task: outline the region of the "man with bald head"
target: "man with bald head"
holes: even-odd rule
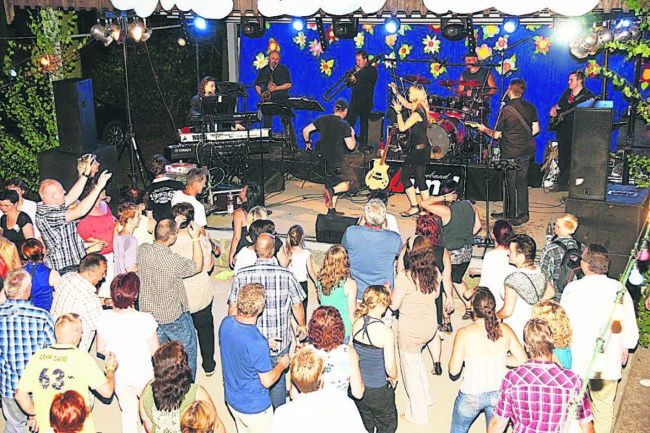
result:
[[[91,167],[87,166],[68,194],[59,182],[53,179],[47,179],[42,181],[39,188],[39,194],[42,201],[37,204],[36,217],[36,226],[40,231],[47,250],[47,254],[44,260],[46,265],[62,274],[72,271],[76,271],[81,260],[86,254],[83,243],[77,231],[75,221],[82,218],[91,210],[100,194],[105,187],[112,174],[105,171],[100,175],[97,184],[90,194],[73,207],[70,206],[76,202],[82,192],[91,172]]]
[[[254,265],[242,269],[234,277],[230,294],[228,298],[229,306],[229,315],[235,315],[237,311],[237,298],[240,290],[245,284],[260,283],[265,289],[265,307],[256,324],[259,330],[268,341],[273,367],[277,364],[279,358],[288,353],[291,340],[291,315],[293,314],[298,324],[298,339],[301,340],[306,334],[305,313],[302,303],[306,295],[293,274],[289,269],[280,266],[274,256],[275,236],[267,233],[261,233],[255,244],[257,259]],[[270,396],[275,409],[286,402],[286,380],[284,372],[275,384],[270,389]]]
[[[189,304],[182,280],[203,270],[203,256],[199,238],[200,227],[193,222],[188,226],[189,234],[192,239],[192,256],[191,260],[173,252],[170,248],[176,241],[178,229],[177,221],[170,219],[164,219],[157,223],[154,233],[155,239],[153,243],[140,245],[138,249],[137,263],[141,284],[139,299],[140,311],[151,313],[159,324],[157,332],[160,343],[172,340],[180,341],[184,345],[193,377],[196,377],[197,361],[197,338],[189,310]]]

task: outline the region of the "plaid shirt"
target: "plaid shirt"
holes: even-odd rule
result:
[[[559,278],[559,271],[562,259],[564,255],[565,251],[562,247],[550,241],[542,250],[540,260],[540,267],[549,280],[551,280],[554,287],[557,287],[557,283]],[[559,237],[554,241],[558,241],[565,245],[568,249],[577,248],[577,242],[571,237]]]
[[[580,392],[582,381],[575,373],[562,368],[551,362],[529,360],[521,366],[507,373],[502,383],[495,415],[504,419],[512,418],[513,424],[513,433],[553,433],[562,431],[568,411],[569,402]],[[577,417],[582,422],[590,421],[592,417],[587,396],[583,395],[577,410]]]
[[[18,382],[29,359],[37,350],[47,347],[55,341],[54,324],[48,312],[33,305],[28,300],[16,300],[10,299],[0,306],[0,393],[3,398],[13,398]]]
[[[290,345],[290,321],[292,313],[291,307],[302,303],[306,296],[302,288],[291,271],[278,265],[275,258],[263,259],[258,258],[255,265],[243,268],[234,277],[230,294],[228,298],[228,303],[236,303],[239,290],[242,286],[251,283],[261,283],[265,289],[265,307],[263,312],[257,320],[257,327],[265,338],[270,342],[275,339],[280,339],[279,349],[271,353],[279,353]]]
[[[68,313],[75,313],[80,316],[82,324],[82,338],[79,346],[80,350],[88,352],[91,348],[102,310],[96,288],[87,280],[79,274],[75,272],[70,272],[62,276],[59,284],[54,292],[53,300],[51,310],[51,316],[55,321],[62,315]]]
[[[66,219],[66,215],[67,208],[63,205],[45,205],[41,202],[37,203],[36,218],[36,225],[41,232],[44,243],[47,249],[47,253],[44,262],[47,266],[58,271],[69,266],[78,265],[83,257],[86,255],[82,240],[78,234],[75,223]]]

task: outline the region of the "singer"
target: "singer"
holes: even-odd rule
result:
[[[527,174],[530,162],[535,157],[536,145],[533,137],[539,133],[539,126],[537,110],[531,103],[522,99],[526,89],[526,82],[521,79],[514,79],[510,82],[507,92],[509,100],[503,108],[494,130],[489,129],[482,124],[478,127],[479,131],[483,132],[499,141],[502,159],[512,159],[520,168],[506,171],[506,194],[504,198],[504,212],[490,214],[495,218],[501,218],[509,220],[513,226],[519,226],[529,221],[529,204]]]

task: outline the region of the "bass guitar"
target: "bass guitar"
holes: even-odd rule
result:
[[[385,164],[385,160],[390,146],[391,135],[388,135],[388,139],[386,144],[382,149],[382,155],[380,159],[374,161],[373,167],[366,176],[365,180],[366,184],[371,191],[386,189],[390,180],[388,174],[389,165]]]
[[[558,112],[556,116],[551,116],[549,119],[548,131],[555,131],[560,124],[565,120],[568,115],[572,113],[579,108],[584,108],[588,106],[583,104],[589,101],[584,101],[577,105],[573,106],[573,107],[561,112]],[[592,103],[587,107],[590,107],[594,105],[596,101],[600,100],[602,97],[599,95],[594,97]]]

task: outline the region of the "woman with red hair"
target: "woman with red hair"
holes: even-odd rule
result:
[[[25,241],[22,246],[22,255],[26,261],[25,270],[30,274],[32,279],[31,300],[32,304],[45,310],[50,312],[53,296],[53,291],[61,278],[58,272],[47,267],[43,262],[45,252],[45,248],[43,244],[39,239],[31,238]]]
[[[344,344],[345,327],[340,312],[333,306],[321,306],[315,310],[308,325],[308,339],[315,348],[319,349],[324,360],[324,389],[331,388],[339,390],[347,395],[348,387],[355,398],[362,398],[364,391],[364,387],[359,366],[359,359],[354,347]]]
[[[87,407],[83,396],[76,391],[72,390],[68,390],[55,396],[50,407],[50,424],[54,433],[77,433],[82,432],[86,419],[90,412],[90,408]]]

